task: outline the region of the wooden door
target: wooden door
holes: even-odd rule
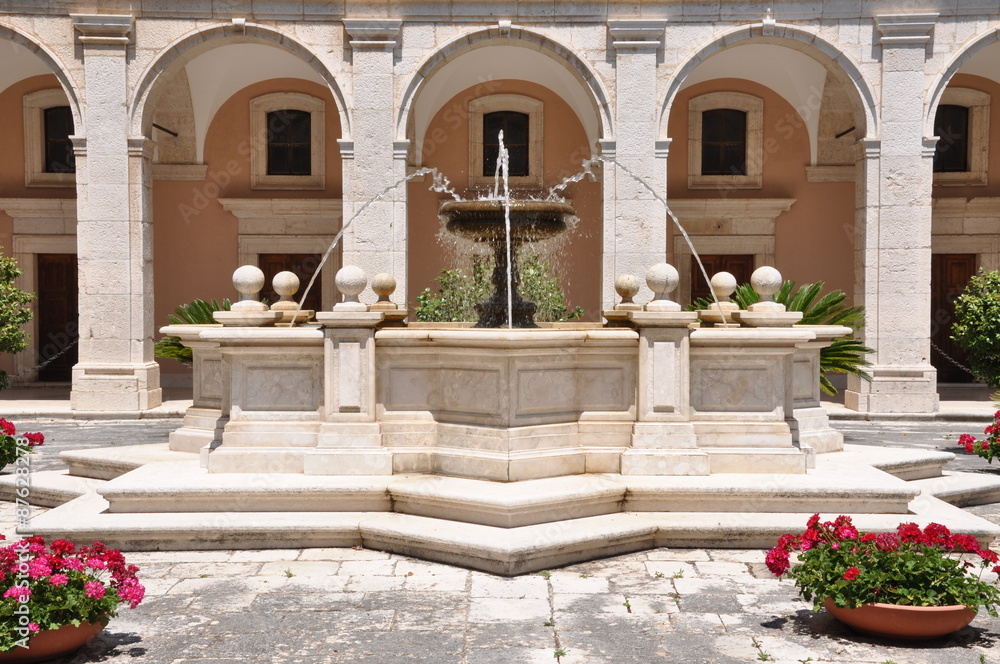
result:
[[[749,283],[751,275],[754,269],[754,255],[700,255],[701,259],[710,279],[717,273],[723,271],[729,272],[734,275],[738,284]],[[692,301],[698,298],[711,298],[710,288],[702,275],[697,262],[692,255],[691,266],[691,297]]]
[[[38,337],[36,341],[37,356],[34,363],[39,364],[55,356],[60,356],[38,372],[38,381],[71,381],[72,367],[78,362],[78,344],[74,344],[69,350],[59,355],[69,345],[78,339],[78,312],[77,257],[72,254],[37,254],[38,291],[37,296],[38,318]]]
[[[321,254],[258,254],[258,265],[265,275],[265,285],[260,295],[272,304],[280,298],[274,291],[272,285],[273,277],[281,271],[290,271],[297,275],[300,281],[300,289],[294,297],[298,301],[321,260]],[[312,287],[302,307],[306,310],[320,311],[322,307],[322,279],[318,277]]]
[[[977,254],[933,254],[932,261],[931,340],[933,344],[931,350],[931,362],[938,372],[937,379],[939,383],[961,383],[972,382],[972,376],[942,355],[941,351],[965,366],[966,362],[965,352],[951,338],[951,329],[954,318],[954,301],[964,290],[977,268]]]

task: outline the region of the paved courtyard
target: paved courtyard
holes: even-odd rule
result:
[[[126,611],[80,653],[60,663],[107,662],[238,664],[253,662],[388,664],[425,661],[437,664],[602,663],[662,662],[736,664],[765,661],[784,663],[817,662],[919,664],[1000,664],[1000,620],[983,615],[949,640],[915,645],[860,637],[798,599],[793,585],[770,578],[759,550],[656,549],[510,579],[365,549],[277,549],[264,551],[159,552],[130,554],[147,586],[147,599],[137,610]],[[32,459],[36,469],[61,467],[56,455],[63,449],[163,441],[177,420],[120,422],[20,421],[21,430],[43,430],[49,441]],[[969,423],[839,422],[850,443],[914,446],[954,451],[958,433],[981,433],[982,425]],[[978,472],[1000,472],[979,459],[961,454],[953,465]],[[11,537],[12,505],[0,503],[0,526]],[[969,509],[1000,524],[1000,508],[988,506]]]

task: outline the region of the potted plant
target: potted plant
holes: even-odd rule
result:
[[[34,447],[44,444],[44,436],[40,433],[26,433],[21,436],[17,435],[15,424],[3,418],[0,418],[0,469],[15,461],[25,450],[29,451]],[[23,442],[19,443],[19,438],[23,438]]]
[[[939,637],[962,628],[972,621],[981,605],[992,616],[997,616],[1000,592],[995,584],[981,579],[984,571],[1000,572],[997,554],[981,547],[972,535],[952,534],[947,527],[934,523],[922,528],[913,523],[900,523],[895,533],[858,532],[849,516],[839,516],[833,521],[820,522],[818,515],[812,515],[802,535],[784,534],[766,556],[766,565],[775,576],[792,578],[804,599],[812,602],[816,612],[824,607],[839,620],[864,633],[899,638],[922,639]]]
[[[984,430],[986,438],[982,440],[977,440],[972,434],[963,434],[959,437],[958,445],[963,446],[968,453],[976,454],[985,459],[990,463],[1000,454],[1000,409],[994,415],[994,420],[992,424],[986,426]]]
[[[0,549],[0,662],[39,662],[73,652],[99,633],[116,614],[120,603],[135,608],[142,600],[146,591],[137,578],[138,567],[128,564],[119,550],[108,548],[100,542],[78,547],[65,539],[56,539],[47,546],[43,537],[29,537]]]

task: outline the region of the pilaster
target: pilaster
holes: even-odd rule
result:
[[[130,138],[127,108],[126,64],[134,26],[131,15],[71,15],[83,56],[86,110],[82,135],[73,141],[77,156],[78,248],[80,280],[80,360],[73,371],[72,409],[83,411],[140,411],[160,406],[159,369],[153,358],[152,285],[152,236],[149,201],[151,145],[145,138]]]
[[[845,399],[848,406],[865,412],[928,413],[937,411],[936,372],[930,364],[931,239],[933,142],[922,141],[925,82],[924,71],[937,14],[894,14],[875,17],[882,51],[881,142],[864,146],[866,218],[858,228],[858,303],[865,304],[867,317],[864,337],[866,344],[874,349],[871,384],[852,379]]]
[[[343,236],[343,264],[360,266],[368,275],[388,271],[397,279],[399,296],[405,299],[406,254],[405,186],[394,187],[405,175],[405,153],[401,161],[395,141],[393,62],[402,21],[394,19],[343,19],[353,65],[352,142],[341,141],[344,178],[344,223],[359,213]],[[369,288],[361,297],[371,303],[375,298]]]
[[[616,83],[615,114],[616,142],[602,147],[602,155],[609,156],[605,147],[612,148],[614,163],[606,163],[604,169],[605,220],[604,229],[604,271],[602,283],[603,309],[610,309],[614,302],[614,281],[619,274],[643,275],[649,266],[665,260],[667,235],[665,226],[666,212],[660,200],[666,196],[666,150],[657,145],[657,121],[656,74],[657,60],[662,48],[666,21],[658,19],[610,20],[608,27],[615,59]],[[650,293],[644,288],[638,299],[649,299]]]

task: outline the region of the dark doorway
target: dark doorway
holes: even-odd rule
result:
[[[298,301],[321,260],[321,254],[258,254],[258,264],[265,276],[265,285],[260,295],[273,305],[280,298],[274,291],[272,285],[273,277],[281,271],[290,271],[297,275],[300,281],[300,289],[294,297]],[[322,289],[321,278],[317,278],[301,308],[308,310],[320,311],[322,306]]]
[[[931,363],[937,370],[937,379],[939,383],[967,383],[973,381],[973,377],[945,357],[942,352],[962,364],[966,364],[965,352],[951,339],[955,300],[964,290],[977,268],[977,254],[932,254],[932,264],[931,339],[932,343],[931,356]]]
[[[754,269],[754,255],[700,255],[701,260],[710,279],[718,272],[725,271],[734,275],[738,284],[749,283],[751,275]],[[691,264],[691,297],[692,301],[699,298],[711,298],[710,288],[702,275],[697,262],[692,255]]]
[[[38,380],[48,382],[71,381],[72,367],[78,362],[78,345],[74,343],[78,338],[78,315],[77,256],[72,254],[37,254],[38,291],[37,295],[38,315],[38,337],[36,341],[37,356],[34,361],[38,364],[58,355],[56,359],[38,371]],[[71,348],[66,350],[71,343]]]

